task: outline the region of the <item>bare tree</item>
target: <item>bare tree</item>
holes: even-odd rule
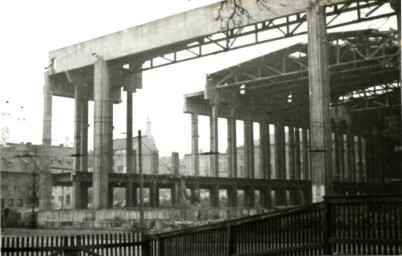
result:
[[[31,204],[31,217],[30,228],[36,228],[36,224],[35,209],[39,202],[39,196],[41,183],[41,170],[39,161],[39,157],[37,155],[37,150],[35,150],[34,153],[28,153],[21,155],[14,156],[16,157],[14,158],[27,159],[26,166],[26,171],[23,176],[19,187],[19,191],[24,200]]]
[[[220,3],[220,6],[217,12],[216,20],[222,22],[222,28],[227,30],[232,29],[236,27],[241,27],[249,24],[253,19],[246,7],[244,7],[242,0],[225,0]],[[260,10],[266,10],[271,11],[269,4],[271,0],[255,0],[255,4],[257,5]]]

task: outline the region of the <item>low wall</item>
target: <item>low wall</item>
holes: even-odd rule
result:
[[[42,211],[38,213],[38,224],[44,227],[53,228],[65,226],[74,226],[78,228],[92,228],[125,227],[129,228],[137,225],[140,218],[140,209],[103,209],[99,210],[89,209],[78,209],[76,210],[60,210]],[[149,224],[153,222],[168,221],[199,221],[225,219],[229,219],[253,215],[260,213],[267,212],[267,209],[255,209],[233,208],[199,208],[195,207],[191,208],[188,207],[184,208],[152,208],[144,209],[144,221]]]

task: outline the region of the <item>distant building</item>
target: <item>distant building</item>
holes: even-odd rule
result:
[[[42,146],[29,143],[9,143],[5,145],[0,145],[0,155],[1,161],[0,165],[1,179],[1,209],[9,208],[13,209],[22,214],[26,212],[30,212],[32,205],[28,198],[28,190],[31,185],[33,178],[34,168],[40,165],[40,153]],[[73,160],[71,156],[74,149],[62,146],[52,146],[49,155],[52,173],[58,173],[72,170]],[[63,208],[71,208],[71,195],[72,197],[71,187],[53,187],[52,194],[52,206],[54,209]]]
[[[154,174],[158,173],[159,163],[159,152],[154,142],[153,137],[149,137],[146,135],[142,137],[142,154],[143,174]],[[126,173],[126,138],[121,139],[115,139],[113,142],[113,148],[114,152],[113,159],[113,171],[119,173]],[[136,157],[136,160],[138,160],[138,137],[133,137],[132,140],[133,148],[133,152]]]
[[[199,170],[200,176],[212,176],[210,165],[210,155],[201,153],[199,155]],[[246,177],[246,171],[244,165],[244,145],[242,145],[237,147],[237,173],[238,177]],[[261,178],[262,176],[260,165],[260,153],[259,149],[260,145],[260,141],[255,139],[254,144],[254,160],[255,178]],[[219,153],[219,177],[228,177],[228,157],[226,152],[224,153]],[[191,162],[191,154],[185,154],[183,158],[180,162],[180,165],[185,167],[182,173],[184,175],[194,175],[193,169]],[[271,178],[276,178],[275,167],[275,151],[274,136],[272,133],[270,136],[270,156],[271,170],[273,170],[271,174]],[[285,136],[286,152],[287,158],[289,154],[288,139],[287,133]]]

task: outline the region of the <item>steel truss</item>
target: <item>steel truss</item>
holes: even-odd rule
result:
[[[379,84],[386,82],[391,83],[394,81],[395,73],[398,73],[398,58],[397,35],[396,31],[382,32],[375,30],[356,31],[329,34],[329,66],[331,77],[331,93],[334,93],[333,102],[338,98],[347,94],[351,91],[367,87],[370,83]],[[210,76],[215,80],[216,88],[223,90],[227,88],[236,88],[244,93],[244,90],[254,90],[260,88],[278,90],[285,89],[279,85],[286,85],[286,90],[297,88],[301,90],[306,88],[299,86],[300,82],[307,81],[308,77],[308,66],[307,45],[300,43],[230,68],[215,73]]]
[[[172,64],[229,51],[268,42],[305,34],[307,33],[307,28],[306,13],[302,12],[284,17],[274,19],[214,34],[194,40],[190,41],[184,45],[180,45],[172,46],[168,51],[160,49],[160,53],[156,50],[136,56],[136,60],[143,63],[142,68],[135,71],[147,70]],[[389,2],[384,0],[378,1],[374,0],[356,1],[355,0],[328,6],[326,8],[327,28],[330,29],[362,22],[389,17],[395,15],[394,11],[385,11],[380,9]],[[343,18],[348,15],[353,17]]]

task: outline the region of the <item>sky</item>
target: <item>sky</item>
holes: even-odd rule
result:
[[[53,50],[135,26],[217,1],[218,0],[160,0],[139,1],[114,0],[116,1],[91,0],[80,1],[44,0],[32,1],[24,0],[2,1],[0,5],[0,24],[2,38],[0,42],[0,71],[0,128],[9,127],[9,142],[31,142],[40,145],[42,138],[43,97],[43,71],[48,64],[48,52]],[[134,134],[138,130],[145,130],[147,115],[151,118],[153,135],[161,156],[169,156],[171,152],[190,153],[191,147],[191,122],[189,114],[183,114],[183,94],[204,90],[206,74],[215,72],[246,60],[257,57],[301,41],[306,41],[306,36],[256,46],[147,71],[143,72],[143,88],[135,93],[133,99],[133,115]],[[73,137],[74,103],[73,99],[53,97],[52,145],[62,144],[73,145]],[[114,138],[123,138],[125,134],[125,94],[122,93],[123,103],[114,106]],[[209,137],[208,118],[200,116],[200,149],[209,152]],[[368,27],[387,29],[391,26],[395,27],[395,22],[391,20],[380,21],[369,23]],[[89,144],[92,148],[93,124],[93,103],[89,104],[90,117]],[[224,133],[219,138],[219,151],[224,152],[226,148],[226,138]],[[219,128],[226,132],[226,121],[219,119]],[[241,129],[238,129],[238,144],[243,143]]]

